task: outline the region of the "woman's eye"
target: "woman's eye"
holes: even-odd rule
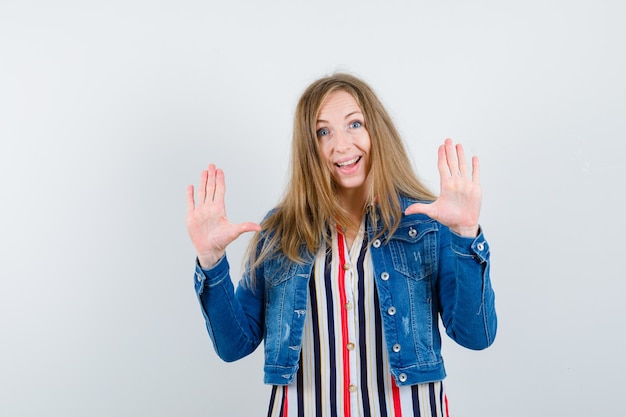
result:
[[[350,123],[349,127],[352,129],[358,128],[363,126],[362,122],[358,121],[354,121]]]
[[[326,128],[321,128],[316,131],[316,133],[318,138],[324,137],[329,135],[330,133],[328,129]]]

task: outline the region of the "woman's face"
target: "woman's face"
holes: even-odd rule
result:
[[[370,163],[370,155],[371,143],[369,134],[365,126],[365,120],[361,109],[352,95],[344,91],[338,90],[330,94],[322,104],[317,118],[316,131],[322,156],[329,167],[332,176],[339,188],[341,194],[345,197],[366,197],[368,192],[368,178]]]

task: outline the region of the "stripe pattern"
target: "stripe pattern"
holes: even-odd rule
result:
[[[447,398],[441,381],[409,386],[397,386],[391,375],[379,311],[379,304],[373,277],[373,269],[363,226],[349,249],[342,233],[335,230],[330,248],[323,248],[316,258],[311,280],[299,370],[293,383],[287,386],[276,386],[272,388],[267,416],[272,417],[449,417]]]

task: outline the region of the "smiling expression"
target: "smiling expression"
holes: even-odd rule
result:
[[[360,107],[352,95],[342,90],[338,90],[329,94],[321,106],[317,119],[316,132],[322,157],[327,164],[342,197],[366,197],[368,192],[371,142],[369,134],[365,126],[365,119]]]

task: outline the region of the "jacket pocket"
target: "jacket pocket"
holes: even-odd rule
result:
[[[437,233],[438,229],[436,221],[429,221],[427,222],[415,223],[404,225],[401,224],[392,237],[389,242],[390,251],[393,268],[398,272],[412,279],[421,280],[428,277],[436,271],[437,261]]]
[[[264,271],[264,278],[267,286],[272,287],[279,285],[289,279],[294,277],[298,272],[298,265],[287,258],[283,256],[275,257],[264,261],[263,265]]]

